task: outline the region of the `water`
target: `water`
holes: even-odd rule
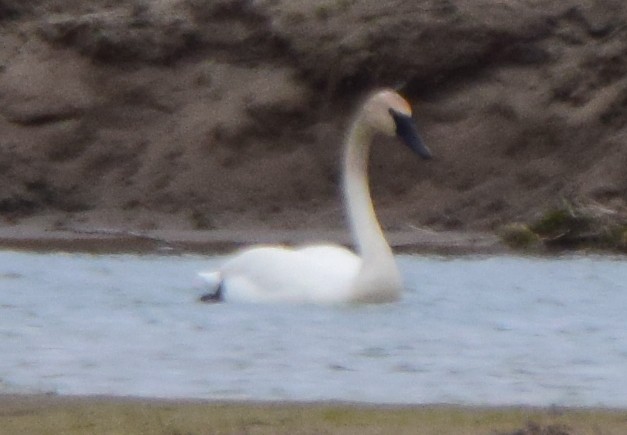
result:
[[[553,259],[511,257],[449,258],[405,256],[398,258],[409,290],[400,303],[381,306],[340,307],[228,304],[207,305],[194,302],[198,295],[191,286],[195,273],[221,261],[197,256],[163,256],[48,254],[0,251],[0,392],[52,392],[76,395],[94,394],[225,399],[284,400],[338,400],[402,404],[445,403],[483,405],[545,405],[627,407],[627,267],[624,258],[576,257]]]

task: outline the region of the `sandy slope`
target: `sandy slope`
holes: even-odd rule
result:
[[[414,105],[421,132],[437,158],[429,164],[414,158],[405,148],[384,140],[374,149],[372,171],[373,192],[385,227],[399,232],[414,227],[456,230],[491,230],[506,222],[529,219],[565,199],[597,204],[610,212],[627,213],[627,8],[621,0],[396,1],[362,0],[322,1],[288,0],[32,1],[0,0],[0,223],[9,229],[15,222],[40,228],[114,228],[143,230],[339,228],[344,217],[337,195],[337,169],[343,132],[352,108],[363,92],[375,86],[400,84]]]

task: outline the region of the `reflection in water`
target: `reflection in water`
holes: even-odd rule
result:
[[[399,258],[409,291],[400,303],[378,306],[344,307],[227,304],[207,305],[198,303],[192,285],[196,270],[206,269],[215,261],[196,256],[156,256],[16,253],[0,251],[0,391],[53,391],[63,394],[96,394],[270,400],[341,400],[398,403],[427,403],[627,406],[627,267],[622,259],[606,257],[576,257],[552,259],[510,257],[450,258],[407,256]]]

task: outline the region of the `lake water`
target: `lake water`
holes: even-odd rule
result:
[[[325,400],[414,404],[437,403],[510,405],[550,405],[627,407],[627,261],[623,258],[594,256],[564,258],[399,256],[399,260],[408,290],[401,303],[378,306],[340,307],[230,304],[207,305],[196,302],[199,293],[193,288],[195,273],[218,263],[221,259],[190,256],[99,255],[0,251],[0,392],[50,392],[75,395],[96,394],[193,398],[314,401]]]

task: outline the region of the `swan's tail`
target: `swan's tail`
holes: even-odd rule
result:
[[[223,299],[223,281],[220,272],[214,271],[216,272],[204,272],[198,273],[197,285],[203,292],[202,296],[198,299],[201,301],[210,303],[221,302]]]

